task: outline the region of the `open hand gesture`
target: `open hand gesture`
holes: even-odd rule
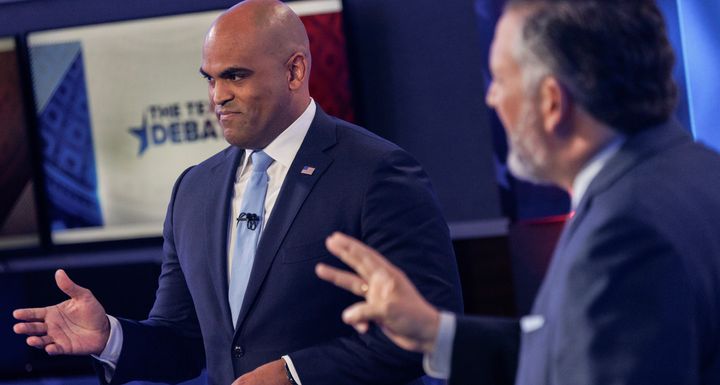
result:
[[[14,325],[13,329],[15,333],[28,335],[26,342],[30,346],[40,349],[44,349],[49,355],[74,355],[101,354],[108,340],[110,331],[109,321],[103,307],[94,296],[91,291],[74,283],[63,270],[57,270],[55,276],[57,286],[71,298],[56,305],[40,308],[17,309],[12,314],[17,320],[24,321]]]
[[[421,296],[405,274],[374,250],[356,239],[340,233],[335,233],[326,240],[327,249],[358,273],[355,274],[320,263],[316,267],[316,274],[321,278],[366,299],[350,306],[342,313],[343,321],[352,326],[360,333],[366,332],[371,321],[377,324],[392,341],[403,349],[421,352],[430,352],[433,348],[439,325],[439,312]]]

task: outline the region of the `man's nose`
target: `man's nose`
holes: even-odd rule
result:
[[[217,106],[223,106],[229,101],[233,99],[233,95],[229,87],[222,81],[217,81],[212,91],[212,102]]]

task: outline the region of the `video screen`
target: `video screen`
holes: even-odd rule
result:
[[[37,217],[35,202],[31,149],[28,138],[16,47],[14,38],[0,38],[0,203],[0,249],[10,249],[34,246],[39,243]]]
[[[157,236],[161,234],[163,220],[173,184],[182,171],[228,146],[207,99],[207,85],[199,73],[203,40],[208,28],[221,11],[214,11],[31,33],[28,42],[39,132],[42,140],[43,163],[52,239],[55,244]],[[306,23],[311,42],[313,58],[310,88],[315,100],[329,113],[352,121],[353,116],[341,15],[341,0],[314,0],[288,3]]]

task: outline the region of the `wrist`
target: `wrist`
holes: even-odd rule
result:
[[[99,351],[94,354],[100,355],[106,348],[110,338],[112,329],[111,324],[109,317],[106,314],[104,317],[105,319],[100,331],[100,342]]]
[[[117,362],[122,348],[123,338],[122,328],[119,321],[114,316],[106,315],[108,322],[108,331],[107,335],[100,329],[100,335],[97,342],[100,346],[98,348],[100,353],[94,352],[99,358],[108,360],[112,362]]]
[[[427,320],[423,329],[423,333],[421,339],[421,350],[425,353],[430,353],[434,351],[437,338],[439,332],[440,316],[440,312],[429,304],[428,311]]]
[[[298,385],[293,376],[289,367],[287,363],[283,361],[284,363],[284,367],[285,375],[287,380],[287,384],[290,385]]]

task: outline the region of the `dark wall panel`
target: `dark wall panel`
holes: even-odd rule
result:
[[[430,0],[403,1],[369,0],[345,0],[343,4],[351,69],[360,122],[376,133],[397,143],[417,157],[432,179],[447,218],[451,222],[476,221],[501,217],[501,212],[492,159],[492,140],[487,109],[484,103],[484,84],[480,71],[483,59],[480,51],[472,0],[441,2]]]

